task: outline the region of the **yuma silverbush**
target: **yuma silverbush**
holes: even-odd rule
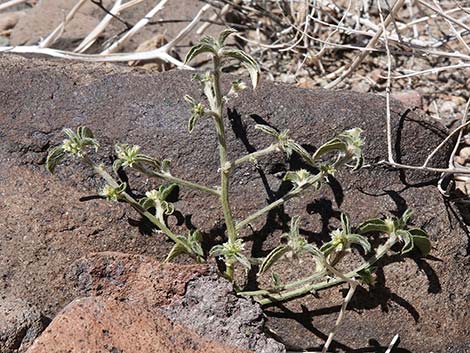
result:
[[[232,60],[239,61],[248,71],[252,87],[256,89],[259,81],[260,71],[256,61],[244,51],[226,45],[226,40],[235,30],[228,29],[222,32],[218,38],[205,37],[187,53],[186,63],[200,55],[209,55],[212,61],[212,69],[206,73],[194,75],[194,80],[199,83],[206,99],[203,103],[188,95],[184,97],[189,106],[190,116],[188,123],[189,133],[198,133],[196,127],[200,119],[211,119],[217,134],[219,153],[220,186],[215,188],[184,180],[172,174],[169,160],[154,158],[143,153],[138,145],[119,144],[115,146],[115,160],[112,173],[108,172],[103,164],[95,164],[90,153],[99,151],[99,145],[92,131],[86,127],[79,127],[76,132],[69,129],[64,130],[67,138],[62,144],[50,150],[47,160],[47,168],[52,173],[64,157],[78,159],[93,169],[107,183],[99,195],[110,200],[126,202],[161,230],[174,244],[167,258],[168,262],[185,253],[198,262],[204,262],[215,256],[225,264],[222,274],[231,282],[243,282],[235,277],[235,268],[258,270],[258,276],[271,276],[272,286],[254,291],[243,291],[241,286],[235,285],[240,294],[252,296],[262,304],[288,300],[343,283],[348,283],[353,289],[358,282],[371,283],[373,270],[380,259],[392,253],[405,254],[416,249],[425,257],[430,251],[430,245],[427,235],[422,229],[410,227],[411,210],[407,210],[401,217],[367,220],[356,227],[351,226],[347,213],[341,214],[341,227],[331,232],[331,239],[319,247],[309,242],[299,232],[300,217],[292,217],[289,231],[282,235],[280,244],[263,258],[248,257],[245,241],[238,234],[253,221],[301,194],[308,189],[319,190],[340,168],[350,168],[354,171],[360,169],[363,162],[361,129],[355,128],[345,131],[323,144],[312,155],[291,137],[288,131],[279,131],[267,125],[256,125],[256,130],[273,138],[269,146],[235,160],[229,160],[223,119],[226,101],[248,87],[241,79],[233,81],[229,91],[222,93],[221,78],[223,65]],[[291,189],[281,198],[256,211],[243,220],[235,223],[230,202],[230,179],[235,169],[246,163],[255,163],[259,159],[274,153],[283,153],[288,157],[294,154],[298,155],[313,173],[305,169],[291,170],[285,173],[284,180],[291,184]],[[226,228],[226,242],[212,247],[209,251],[204,251],[201,245],[202,233],[198,230],[192,230],[185,234],[177,234],[167,225],[166,218],[173,213],[175,206],[167,199],[176,185],[197,190],[211,195],[219,200]],[[142,199],[135,199],[127,190],[127,185],[119,179],[117,172],[122,169],[132,169],[165,182],[158,189],[148,190]],[[296,265],[308,256],[315,264],[307,277],[286,284],[273,269],[277,262],[287,260]],[[347,260],[351,253],[360,254],[361,263],[351,268]],[[374,247],[369,240],[370,234],[374,235]]]

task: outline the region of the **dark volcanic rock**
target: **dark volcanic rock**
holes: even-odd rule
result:
[[[169,72],[154,76],[113,66],[41,60],[2,55],[0,59],[0,195],[0,272],[2,289],[10,295],[24,298],[51,316],[76,296],[63,276],[71,262],[92,251],[120,251],[149,255],[162,259],[171,245],[161,234],[152,234],[134,211],[120,204],[111,204],[101,200],[78,201],[82,197],[92,195],[102,184],[89,171],[73,162],[59,168],[55,176],[47,174],[43,165],[48,148],[63,140],[62,128],[86,125],[93,129],[103,147],[100,159],[110,164],[111,144],[123,142],[140,144],[145,153],[172,159],[172,173],[208,185],[218,184],[216,139],[208,120],[201,121],[191,135],[186,132],[188,108],[183,99],[184,93],[198,97],[197,85],[190,81],[191,72]],[[370,166],[355,174],[339,172],[336,181],[319,193],[307,193],[300,199],[289,203],[280,211],[254,222],[253,253],[259,255],[279,242],[279,235],[289,217],[298,214],[302,216],[301,228],[314,241],[325,236],[329,227],[335,225],[340,211],[348,211],[354,223],[390,212],[400,213],[409,206],[417,212],[413,223],[428,230],[433,244],[432,257],[423,260],[412,258],[388,265],[379,277],[382,286],[370,291],[358,291],[335,340],[336,347],[343,351],[387,345],[395,333],[401,334],[401,347],[417,353],[435,351],[464,352],[468,347],[470,290],[468,286],[470,271],[469,241],[465,224],[458,223],[452,205],[446,204],[435,188],[436,174],[388,170],[373,163],[386,157],[385,102],[383,97],[346,92],[298,89],[271,83],[263,83],[255,93],[247,92],[230,103],[227,127],[231,159],[270,144],[270,139],[253,129],[254,122],[266,122],[280,129],[290,129],[292,136],[311,150],[340,131],[357,126],[363,128],[366,139],[365,154]],[[334,324],[343,293],[339,287],[320,294],[322,298],[306,297],[276,308],[268,308],[268,324],[289,346],[314,348],[321,344]],[[232,184],[232,204],[235,217],[241,219],[279,194],[284,160],[280,154],[260,161],[260,169],[247,165],[236,171]],[[391,106],[396,161],[419,165],[446,134],[434,123],[395,102]],[[187,217],[171,218],[169,223],[200,228],[215,236],[220,234],[221,216],[214,198],[181,188],[176,208]],[[155,182],[130,175],[130,184],[138,193],[150,188]],[[434,159],[433,165],[445,167],[449,148],[444,148]],[[280,275],[288,278],[293,271],[286,267]],[[292,168],[299,168],[299,161],[290,160]],[[296,268],[298,275],[309,268]]]
[[[0,297],[0,352],[5,353],[13,352],[15,353],[24,352],[41,333],[47,326],[49,320],[42,315],[38,309],[22,300],[18,298],[6,297]]]
[[[189,282],[184,297],[170,305],[162,308],[165,315],[172,320],[181,323],[185,326],[208,338],[228,344],[262,353],[285,353],[285,348],[273,339],[265,337],[264,316],[261,307],[250,299],[236,296],[231,283],[215,274],[211,276],[205,276],[199,277]]]

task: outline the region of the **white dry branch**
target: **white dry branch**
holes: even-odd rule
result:
[[[335,335],[342,322],[343,322],[347,307],[352,298],[359,283],[356,279],[347,277],[342,273],[334,268],[333,266],[326,264],[329,271],[336,276],[346,281],[349,285],[349,289],[344,299],[342,304],[334,327],[329,334],[327,339],[322,350],[322,353],[327,353],[329,347],[332,342]]]
[[[399,343],[400,337],[397,333],[393,338],[388,347],[385,353],[392,353],[392,351],[397,345]]]
[[[61,36],[65,30],[65,26],[72,20],[78,10],[90,0],[80,0],[70,11],[67,15],[62,23],[51,33],[44,39],[39,43],[39,47],[41,48],[45,48],[49,47],[55,43]]]
[[[418,166],[399,163],[394,159],[393,150],[391,112],[391,91],[396,82],[401,82],[401,86],[410,86],[420,78],[431,79],[428,75],[461,72],[470,68],[470,45],[467,40],[470,35],[470,13],[469,2],[460,2],[456,0],[417,0],[375,1],[378,13],[372,14],[369,1],[353,1],[352,8],[349,1],[338,2],[331,0],[307,0],[303,2],[284,0],[270,2],[254,0],[250,2],[239,2],[231,9],[243,14],[246,28],[239,35],[253,54],[262,62],[261,66],[272,77],[278,78],[281,72],[292,73],[295,78],[308,61],[310,67],[304,68],[302,76],[308,71],[314,84],[329,88],[349,85],[354,80],[363,79],[357,71],[374,61],[386,67],[386,76],[378,75],[379,79],[385,79],[387,148],[387,157],[377,164],[403,169],[431,171],[442,174],[438,186],[439,190],[446,195],[442,181],[450,176],[457,180],[470,181],[470,168],[454,163],[454,157],[459,149],[463,135],[469,128],[470,124],[467,119],[469,113],[470,95],[462,93],[467,102],[460,125],[451,131],[445,139],[428,154],[423,157],[424,162]],[[431,163],[436,153],[456,141],[447,166],[435,167]],[[352,59],[343,59],[339,66],[335,52],[347,52]],[[357,38],[366,43],[352,42],[350,38]],[[382,9],[390,3],[391,9]],[[392,56],[396,65],[392,68]],[[413,64],[419,58],[419,66]],[[307,10],[308,16],[302,16]]]
[[[0,11],[7,9],[16,5],[18,5],[27,2],[27,0],[11,0],[1,4],[0,5]]]
[[[221,18],[227,14],[231,8],[231,4],[227,2],[222,8],[219,13],[216,13],[212,15],[209,19],[209,21],[203,24],[196,30],[196,34],[201,35],[210,27],[211,22],[215,21],[219,18]]]
[[[82,41],[74,51],[78,53],[83,53],[96,41],[98,37],[104,30],[114,17],[120,14],[122,4],[122,0],[116,0],[113,6],[105,16],[100,22]]]
[[[386,106],[386,119],[387,141],[387,160],[383,160],[377,163],[379,164],[383,164],[402,169],[419,170],[439,172],[441,173],[441,180],[449,174],[457,175],[458,176],[470,174],[470,168],[459,167],[455,167],[453,160],[459,146],[463,131],[470,123],[466,121],[470,107],[470,99],[468,100],[460,126],[455,129],[427,156],[423,164],[419,166],[408,165],[395,162],[393,155],[392,134],[390,99],[391,91],[391,64],[391,55],[389,47],[389,43],[386,34],[384,38],[387,56],[387,73]],[[431,160],[441,148],[449,142],[458,132],[459,135],[450,157],[448,165],[448,168],[440,168],[428,167]],[[383,19],[382,9],[379,4],[379,11],[381,20],[381,24],[384,30],[387,25]],[[444,190],[439,190],[443,193],[447,192]]]
[[[124,44],[133,36],[144,27],[148,24],[148,23],[157,13],[163,9],[168,0],[162,0],[138,22],[123,36],[117,41],[114,43],[107,49],[102,52],[101,55],[105,55],[119,51]]]
[[[207,3],[199,11],[190,23],[183,29],[170,41],[162,47],[152,50],[143,52],[123,53],[99,54],[86,54],[60,50],[49,48],[43,48],[39,46],[16,46],[0,47],[0,52],[19,53],[28,53],[45,55],[64,59],[85,61],[94,62],[120,62],[135,61],[159,59],[172,64],[180,68],[192,69],[192,68],[170,55],[170,51],[179,43],[191,32],[211,6]]]
[[[289,66],[295,68],[294,72],[299,72],[299,68],[310,58],[320,70],[322,77],[318,82],[326,88],[333,88],[344,82],[361,67],[370,53],[382,54],[387,68],[386,88],[387,158],[379,163],[397,168],[431,171],[469,179],[470,169],[453,163],[453,158],[457,151],[464,132],[469,126],[467,120],[470,97],[464,96],[468,101],[461,123],[428,155],[424,157],[424,163],[420,165],[408,165],[399,163],[394,160],[393,152],[390,104],[392,84],[395,80],[410,79],[443,72],[452,72],[470,68],[470,46],[467,39],[470,34],[470,10],[468,2],[427,0],[400,0],[388,2],[392,7],[386,14],[381,7],[388,3],[381,1],[374,2],[378,8],[378,16],[366,15],[356,10],[370,11],[368,1],[354,2],[357,8],[351,8],[348,2],[339,3],[328,0],[314,0],[306,1],[310,8],[307,18],[295,14],[290,16],[287,9],[295,13],[294,1],[285,0],[276,2],[278,8],[268,2],[254,1],[233,8],[253,18],[251,32],[266,34],[262,42],[258,36],[248,36],[249,31],[240,34],[239,38],[245,41],[259,57],[273,57],[270,68],[279,70],[279,63],[286,62],[286,55],[291,55],[292,61]],[[338,50],[358,51],[348,65],[339,66],[327,72],[323,60],[331,60],[331,54]],[[430,166],[433,158],[443,147],[455,140],[457,141],[447,167],[438,168]],[[408,69],[398,66],[394,69],[392,65],[392,56],[411,59]],[[415,58],[431,58],[429,67],[415,69],[411,64]],[[369,38],[364,46],[353,44],[348,39],[352,36]],[[434,33],[429,32],[431,25],[439,30]],[[279,13],[280,21],[273,18],[273,13]],[[274,59],[276,51],[283,60]],[[401,18],[406,11],[408,17],[405,21]],[[339,34],[346,34],[345,39],[339,38]],[[270,37],[266,33],[277,33]],[[268,69],[269,66],[265,63],[263,67]],[[305,11],[305,7],[297,11]]]
[[[272,2],[254,0],[250,2],[238,2],[232,5],[232,11],[239,11],[244,17],[246,31],[239,36],[262,62],[262,67],[279,71],[270,73],[275,76],[287,69],[295,67],[296,73],[308,63],[314,62],[323,77],[317,81],[328,88],[337,86],[354,73],[364,62],[369,53],[385,54],[384,46],[384,35],[388,37],[390,51],[395,55],[414,58],[448,58],[452,60],[444,66],[433,65],[428,69],[414,71],[406,70],[392,76],[401,78],[450,70],[462,70],[470,65],[469,45],[465,42],[470,33],[468,2],[459,3],[455,0],[440,1],[434,0],[405,0],[389,1],[393,6],[385,20],[386,24],[385,29],[376,21],[377,16],[370,14],[372,1],[353,1],[353,9],[346,0],[340,3],[330,0],[311,0],[299,1],[283,0]],[[350,64],[329,71],[323,60],[335,63],[334,52],[339,50],[344,51],[359,51]],[[366,46],[351,44],[351,37],[371,37]],[[442,26],[447,26],[446,31],[441,30],[438,34],[432,33],[428,30],[435,22]],[[301,16],[309,8],[309,16]],[[405,13],[409,18],[402,19]],[[323,55],[316,55],[320,51]]]

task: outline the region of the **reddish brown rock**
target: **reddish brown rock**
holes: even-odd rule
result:
[[[410,107],[411,108],[422,108],[423,104],[423,97],[421,93],[417,91],[405,91],[401,92],[394,93],[390,96],[395,99],[399,101],[406,106]]]
[[[59,313],[40,338],[36,340],[26,353],[81,353],[85,352],[102,353],[184,353],[249,353],[237,348],[225,346],[202,338],[183,326],[170,322],[163,314],[134,302],[125,302],[109,298],[98,297],[76,299]]]
[[[77,261],[72,267],[67,276],[67,281],[78,290],[76,296],[93,295],[73,301],[55,318],[49,327],[30,350],[32,352],[106,352],[111,351],[144,353],[156,348],[158,352],[200,352],[204,351],[237,352],[238,350],[221,347],[216,342],[223,342],[234,347],[249,348],[262,348],[256,351],[267,353],[282,353],[286,351],[283,346],[264,335],[264,319],[261,308],[251,300],[235,296],[231,283],[214,274],[209,275],[207,266],[193,265],[162,264],[148,257],[112,252],[104,252],[90,255]],[[201,302],[205,310],[200,310]],[[176,323],[181,322],[185,327]]]
[[[170,304],[183,296],[188,282],[207,272],[208,268],[202,265],[180,265],[172,263],[161,263],[147,256],[126,254],[114,252],[103,252],[89,255],[75,262],[67,274],[67,281],[70,285],[74,285],[77,291],[77,296],[100,296],[111,297],[115,299],[138,302],[145,306],[156,307]]]
[[[0,14],[0,32],[8,30],[12,28],[17,24],[21,17],[25,15],[25,12],[19,11],[15,12],[9,12]]]

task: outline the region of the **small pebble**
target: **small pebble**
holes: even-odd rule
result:
[[[461,149],[459,153],[459,157],[466,163],[466,162],[470,161],[470,147],[465,147]]]

